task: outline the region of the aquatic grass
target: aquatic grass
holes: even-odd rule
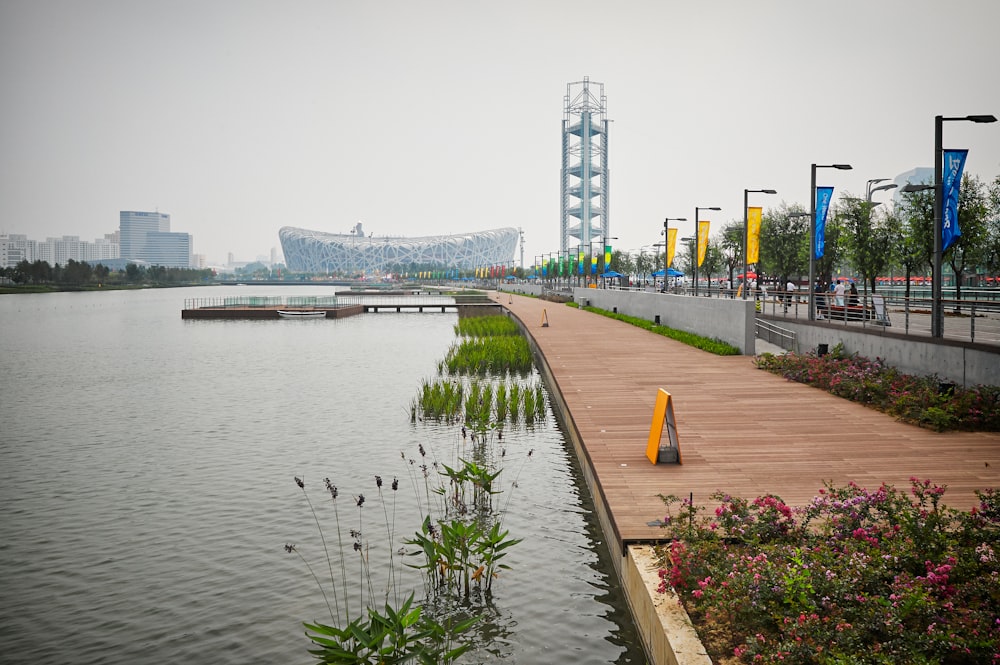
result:
[[[337,508],[338,489],[326,478],[337,517],[341,575],[344,584],[345,612],[341,620],[339,602],[334,610],[316,573],[294,545],[286,544],[286,552],[297,554],[322,590],[333,624],[306,623],[307,635],[314,648],[309,651],[321,662],[358,664],[398,662],[449,663],[472,647],[474,639],[465,633],[482,615],[457,620],[456,616],[477,610],[496,611],[492,599],[494,582],[503,570],[510,569],[504,560],[510,548],[519,543],[503,525],[517,479],[499,507],[506,449],[499,445],[506,421],[544,419],[543,392],[539,384],[524,384],[509,375],[533,371],[531,353],[517,326],[499,316],[493,322],[481,321],[467,329],[464,345],[455,345],[438,368],[439,379],[422,381],[418,395],[410,404],[410,422],[462,423],[447,463],[438,462],[433,447],[417,444],[418,457],[401,452],[421,519],[420,529],[404,541],[400,554],[423,558],[422,563],[400,563],[423,572],[425,596],[418,604],[412,591],[401,603],[394,545],[397,478],[393,479],[392,517],[386,504],[381,475],[374,476],[390,551],[383,610],[378,609],[366,527],[365,494],[356,494],[357,527],[348,531],[359,562],[358,586],[364,608],[362,617],[352,617],[348,605],[348,577]],[[331,558],[316,512],[309,501],[326,553],[334,594],[337,588]],[[487,633],[484,649],[489,648],[496,632]],[[305,482],[295,478],[303,492]],[[532,457],[530,450],[520,468]]]
[[[447,373],[453,375],[462,375],[467,374],[483,376],[489,374],[497,375],[512,374],[526,375],[533,368],[533,357],[527,340],[519,336],[464,339],[450,348],[444,361],[444,367]]]
[[[506,316],[493,315],[481,317],[466,317],[460,318],[454,329],[457,336],[464,337],[474,337],[479,338],[505,336],[519,336],[521,332],[517,322]]]
[[[305,488],[305,480],[296,476],[294,480],[296,484],[302,492],[308,504],[311,513],[316,524],[329,568],[331,585],[337,610],[335,615],[327,600],[327,604],[334,621],[339,615],[339,603],[336,588],[335,578],[332,567],[332,561],[323,531],[318,516],[310,498]],[[294,545],[286,545],[286,551],[290,553],[295,552],[303,561],[307,565],[314,578],[319,584],[319,581],[311,567],[299,551],[293,547]],[[325,601],[327,599],[323,586],[319,585]]]
[[[440,379],[422,382],[418,395],[410,405],[409,418],[414,423],[421,420],[450,423],[461,422],[476,430],[481,429],[490,422],[517,424],[523,421],[529,425],[544,419],[545,415],[544,393],[540,384],[536,381],[525,382],[509,378],[493,380],[477,377],[470,380]]]

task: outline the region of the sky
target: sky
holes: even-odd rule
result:
[[[213,265],[270,255],[283,225],[340,234],[361,221],[366,233],[412,237],[514,227],[522,228],[524,264],[559,249],[561,126],[567,84],[588,79],[604,85],[609,120],[610,230],[616,249],[636,250],[660,241],[664,217],[687,217],[680,233],[693,234],[695,206],[723,208],[700,216],[714,229],[743,217],[743,189],[776,189],[777,195],[750,194],[750,206],[808,205],[811,164],[851,163],[853,171],[819,170],[818,184],[864,197],[867,181],[934,164],[934,115],[1000,114],[1000,3],[995,0],[843,0],[831,4],[804,0],[659,0],[655,1],[471,0],[0,0],[0,233],[23,233],[35,239],[73,235],[92,241],[118,229],[119,210],[157,210],[171,215],[171,230],[193,234],[194,249]],[[965,172],[991,182],[1000,172],[1000,123],[946,122],[943,147],[970,149]]]

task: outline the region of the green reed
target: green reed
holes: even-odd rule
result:
[[[481,338],[485,337],[520,336],[520,329],[514,320],[504,316],[486,316],[484,317],[475,317],[461,318],[455,326],[455,332],[457,336]]]
[[[443,363],[448,374],[455,375],[471,375],[484,376],[488,374],[500,375],[511,374],[527,375],[533,367],[533,357],[527,340],[519,336],[496,337],[464,339],[450,348]]]

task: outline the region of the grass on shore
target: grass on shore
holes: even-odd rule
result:
[[[710,338],[660,325],[644,319],[627,315],[616,313],[590,306],[581,307],[576,303],[567,303],[568,306],[575,307],[626,323],[675,340],[696,348],[721,356],[742,355],[742,350],[728,343],[718,339]]]

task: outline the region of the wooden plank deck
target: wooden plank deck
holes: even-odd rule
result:
[[[664,507],[657,494],[693,495],[696,503],[711,503],[709,496],[717,490],[751,498],[774,492],[791,505],[807,504],[827,480],[839,485],[852,481],[872,490],[884,482],[906,490],[911,475],[949,487],[944,502],[965,510],[976,504],[974,490],[1000,486],[1000,433],[937,433],[895,421],[893,417],[754,368],[752,357],[719,357],[613,319],[557,303],[502,292],[492,297],[523,322],[548,364],[575,425],[622,543],[656,541],[663,532],[647,523],[664,517]],[[658,388],[671,392],[684,465],[652,465],[644,455]],[[549,326],[542,327],[543,312]]]

